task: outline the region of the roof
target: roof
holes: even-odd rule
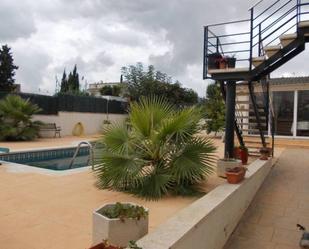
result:
[[[309,84],[309,76],[306,76],[302,77],[290,77],[274,78],[270,79],[270,84],[273,85],[277,85],[294,84]]]
[[[302,77],[290,77],[272,78],[270,80],[270,85],[282,85],[299,84],[309,84],[309,76],[304,76]],[[244,81],[237,84],[241,85],[245,85],[248,83]]]

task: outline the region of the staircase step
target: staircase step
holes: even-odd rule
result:
[[[253,108],[248,109],[250,108],[235,108],[236,111],[249,112],[254,112]],[[259,113],[260,112],[264,112],[264,108],[258,108]]]
[[[251,117],[247,116],[237,116],[236,114],[235,118],[238,119],[243,119],[256,120],[256,117],[250,116]],[[266,120],[266,119],[265,115],[260,115],[260,119],[262,120]]]
[[[248,100],[246,101],[236,100],[236,104],[249,104],[252,103]]]
[[[258,124],[257,123],[249,122],[250,123],[246,122],[238,122],[239,127],[240,126],[244,125],[253,126],[257,126]],[[266,124],[262,123],[261,126],[263,126],[263,128],[266,128]]]
[[[259,132],[259,129],[250,128],[248,129],[243,128],[245,129],[241,129],[241,131],[248,132]]]
[[[249,70],[249,68],[227,68],[223,69],[212,69],[208,70],[208,73],[211,74],[228,73],[244,72],[248,72]]]
[[[281,43],[283,47],[287,46],[288,45],[292,42],[297,38],[297,34],[295,33],[291,33],[293,34],[286,34],[279,37]]]
[[[266,59],[265,56],[260,56],[262,57],[256,57],[252,58],[252,63],[254,67],[256,67],[263,63]]]
[[[274,46],[268,46],[264,48],[264,50],[268,58],[271,57],[275,54],[280,50],[281,50],[281,46],[280,45],[276,45]]]
[[[298,27],[300,28],[304,28],[309,27],[309,21],[301,21],[300,23],[299,21]]]

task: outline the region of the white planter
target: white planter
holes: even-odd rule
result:
[[[141,238],[148,233],[148,216],[139,220],[133,219],[127,219],[127,218],[122,221],[118,218],[112,219],[106,217],[99,212],[116,204],[105,204],[105,205],[97,209],[93,212],[93,245],[101,243],[105,238],[110,243],[117,246],[126,247],[131,239],[135,241]],[[125,204],[138,205],[133,203],[121,203]]]
[[[226,177],[225,173],[228,168],[242,167],[242,164],[240,160],[231,160],[219,159],[217,163],[217,175],[220,177]]]

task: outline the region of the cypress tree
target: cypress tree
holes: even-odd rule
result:
[[[15,70],[19,69],[18,68],[15,64],[14,66],[14,60],[12,54],[10,50],[12,49],[7,46],[8,45],[3,45],[1,49],[0,50],[0,91],[13,91],[15,88],[14,84],[15,82],[14,75],[15,77]]]
[[[68,90],[68,82],[66,73],[65,68],[63,74],[61,81],[60,93],[61,92],[62,93],[66,93]]]

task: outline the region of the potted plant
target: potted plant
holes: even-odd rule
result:
[[[246,165],[248,161],[248,148],[244,146],[241,146],[239,147],[240,151],[240,158],[241,160],[243,165]]]
[[[236,64],[236,60],[235,55],[231,55],[233,56],[227,56],[225,57],[228,69],[229,68],[235,68]]]
[[[124,247],[128,246],[129,241],[133,240],[137,240],[144,236],[148,231],[148,210],[141,206],[131,203],[118,203],[107,204],[99,208],[93,212],[93,244],[98,244],[104,239],[108,240],[112,244],[120,247]]]
[[[227,58],[226,57],[222,57],[218,59],[219,70],[220,69],[226,69],[227,67]]]
[[[228,183],[232,184],[236,184],[242,181],[243,180],[247,169],[244,167],[234,167],[236,168],[231,168],[226,170],[226,175]]]
[[[103,242],[91,247],[90,249],[124,249],[124,247],[115,246],[110,244],[108,241],[109,240],[103,240]],[[129,241],[128,248],[131,249],[143,249],[140,247],[138,247],[135,241]]]
[[[219,53],[212,53],[214,54],[209,54],[208,57],[208,69],[218,69],[219,67],[219,61],[222,57],[223,56]]]
[[[225,157],[227,158],[220,159],[218,160],[217,165],[217,174],[219,177],[226,178],[226,173],[225,175],[226,170],[230,168],[241,167],[241,161],[233,158],[231,158]]]
[[[270,157],[270,152],[269,148],[263,147],[260,149],[260,153],[261,155],[260,160],[268,160],[269,155]]]
[[[240,159],[240,147],[239,146],[235,146],[234,149],[234,158],[236,159]]]

